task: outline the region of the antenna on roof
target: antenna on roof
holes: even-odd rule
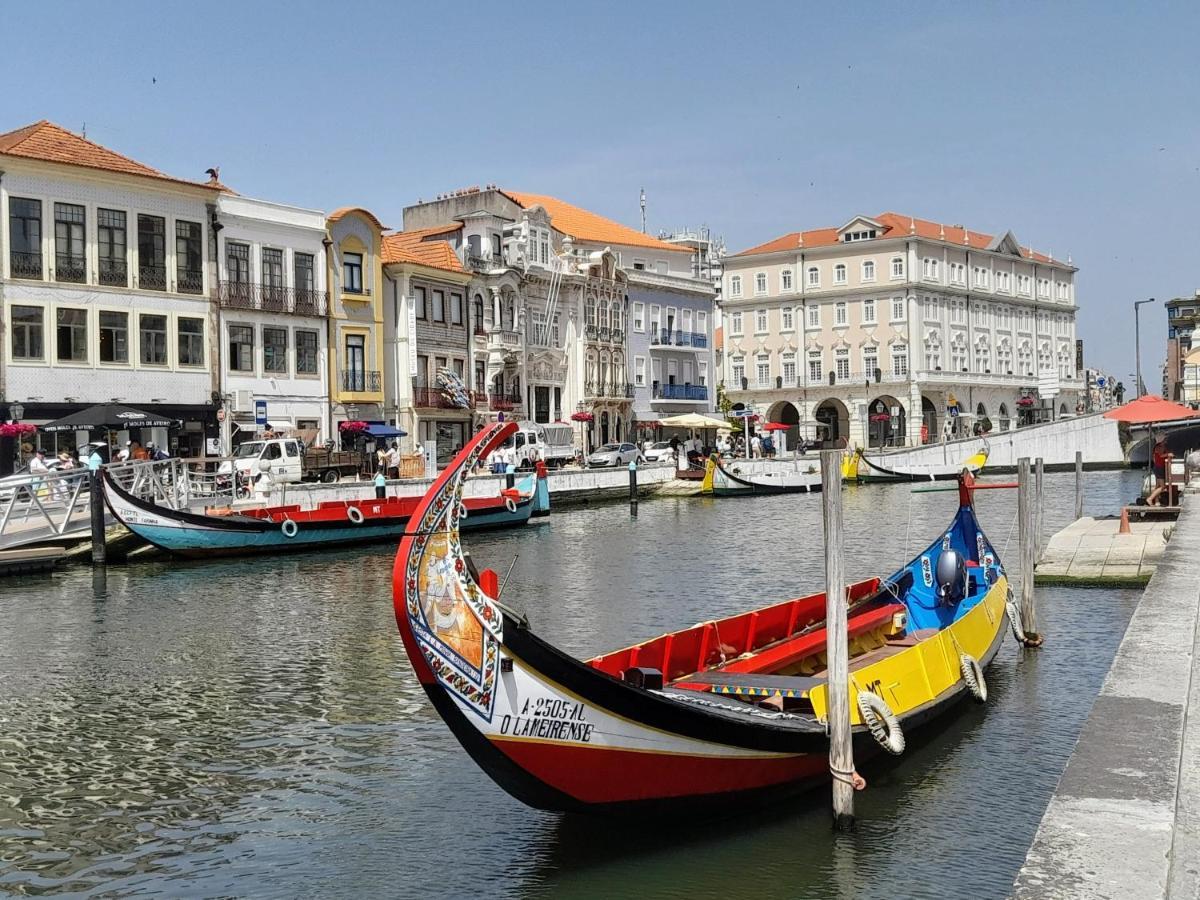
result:
[[[87,130],[86,121],[82,122],[81,136],[86,139],[87,135]]]
[[[640,191],[641,224],[641,231],[646,234],[646,194],[643,186]]]

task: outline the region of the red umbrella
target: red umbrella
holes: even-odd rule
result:
[[[884,412],[882,413],[878,413],[870,416],[870,422],[882,422],[889,421],[891,418],[890,414]]]
[[[1132,424],[1145,424],[1191,418],[1200,416],[1200,412],[1183,405],[1168,401],[1159,396],[1146,395],[1104,413],[1104,417]]]
[[[788,430],[791,426],[781,423],[773,422],[769,422],[760,426],[760,430],[769,431],[779,431]]]

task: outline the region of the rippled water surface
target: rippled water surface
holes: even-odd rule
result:
[[[963,706],[893,765],[868,767],[869,790],[857,796],[858,833],[834,838],[823,792],[786,807],[714,824],[600,823],[531,811],[506,795],[475,767],[425,701],[398,641],[390,600],[391,548],[373,547],[318,556],[206,563],[148,563],[112,568],[99,580],[86,568],[0,582],[0,892],[124,896],[295,896],[796,897],[1003,896],[1016,873],[1137,600],[1136,591],[1038,589],[1045,650],[1022,654],[1010,640],[989,670],[987,707]],[[822,588],[819,497],[643,501],[636,521],[621,504],[555,514],[548,525],[466,538],[478,562],[504,571],[516,556],[505,599],[526,609],[540,634],[575,654],[589,655],[697,621]],[[953,514],[954,493],[911,494],[905,486],[860,486],[844,492],[849,577],[886,574],[931,539]],[[1016,563],[1015,491],[980,494],[979,517],[1012,572]],[[1105,513],[1136,492],[1141,473],[1088,473],[1087,512]],[[1073,508],[1073,474],[1047,477],[1046,535],[1065,524]]]

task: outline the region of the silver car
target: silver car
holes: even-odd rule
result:
[[[631,443],[610,443],[602,446],[593,452],[587,459],[588,468],[603,467],[619,467],[639,459],[640,454],[636,446]]]

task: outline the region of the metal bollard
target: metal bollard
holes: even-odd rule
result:
[[[105,519],[102,481],[99,470],[94,470],[89,473],[89,503],[91,534],[91,548],[92,562],[94,566],[106,566]]]
[[[631,516],[636,517],[638,512],[637,462],[634,460],[629,463],[629,492],[630,512]]]

